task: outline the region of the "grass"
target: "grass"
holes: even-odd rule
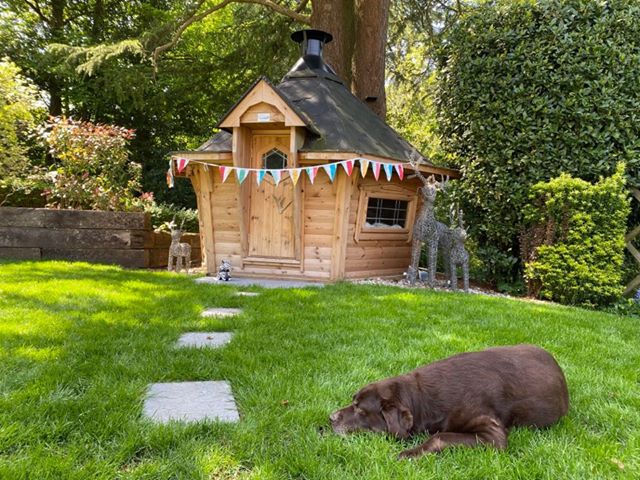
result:
[[[468,295],[342,284],[319,289],[264,290],[259,297],[236,297],[232,286],[195,285],[191,279],[173,274],[126,271],[111,267],[55,262],[0,262],[0,479],[347,479],[514,478],[541,479],[640,477],[640,355],[637,319],[545,304]],[[521,342],[537,343],[553,353],[567,374],[571,397],[571,412],[559,424],[545,430],[514,429],[506,453],[487,449],[452,449],[438,456],[426,456],[416,461],[396,461],[396,454],[423,439],[402,442],[377,434],[359,434],[341,438],[318,428],[328,424],[327,414],[350,401],[351,394],[367,382],[397,374],[458,352]],[[226,379],[230,380],[243,418],[239,424],[154,425],[140,416],[145,387],[151,382]],[[222,350],[175,350],[172,346],[182,331],[235,331],[234,341]],[[201,319],[198,313],[208,306],[242,307],[245,313],[234,319]]]

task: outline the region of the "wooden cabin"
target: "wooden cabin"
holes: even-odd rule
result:
[[[421,185],[408,168],[401,180],[402,167],[408,167],[407,159],[419,153],[354,95],[322,58],[322,46],[331,40],[331,34],[307,29],[291,36],[302,45],[302,56],[277,86],[263,78],[258,79],[219,122],[220,131],[195,151],[173,152],[173,168],[190,178],[197,196],[203,259],[208,274],[215,275],[222,260],[230,260],[233,276],[299,279],[322,281],[402,275],[409,265],[412,227],[419,200],[418,189]],[[455,171],[437,167],[427,162],[420,167],[425,174],[457,176]],[[369,167],[363,177],[362,167]]]

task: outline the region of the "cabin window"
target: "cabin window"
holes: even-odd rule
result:
[[[367,206],[367,210],[365,224],[365,228],[387,228],[404,229],[406,225],[408,206],[409,202],[405,200],[369,197]]]
[[[268,152],[263,155],[263,169],[282,169],[286,168],[288,158],[286,154],[279,150],[274,148]]]

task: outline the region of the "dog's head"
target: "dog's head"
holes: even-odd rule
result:
[[[377,382],[366,386],[354,395],[350,405],[331,414],[330,419],[334,432],[340,434],[363,430],[378,432],[388,432],[399,438],[407,438],[410,434],[410,430],[413,425],[413,417],[410,411],[401,401],[398,395],[393,393],[389,386]]]

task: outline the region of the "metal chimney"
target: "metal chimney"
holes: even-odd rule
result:
[[[294,66],[290,73],[300,71],[304,69],[318,70],[335,75],[335,73],[331,67],[325,63],[322,54],[324,45],[332,41],[332,35],[326,32],[319,30],[308,29],[294,32],[291,36],[292,40],[301,45],[301,50],[302,56]]]

